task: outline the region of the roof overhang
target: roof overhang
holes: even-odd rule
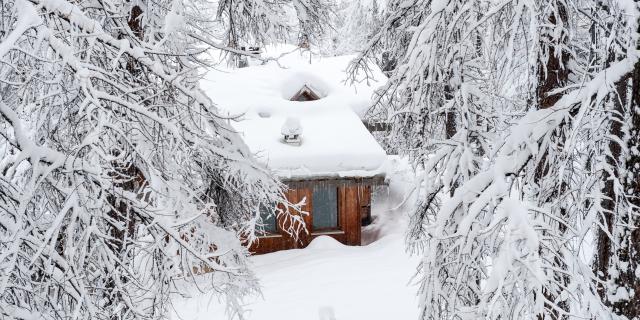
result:
[[[384,175],[375,175],[377,176],[365,177],[318,177],[302,178],[284,179],[281,181],[290,188],[296,189],[301,188],[306,188],[319,185],[326,186],[378,186],[387,185]]]

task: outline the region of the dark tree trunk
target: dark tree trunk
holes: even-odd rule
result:
[[[454,137],[457,132],[456,120],[455,116],[455,112],[450,110],[445,112],[445,135],[447,139],[450,139]]]
[[[562,93],[552,93],[553,90],[560,88],[566,85],[569,75],[568,64],[570,56],[568,52],[561,50],[559,53],[554,46],[548,46],[546,42],[553,42],[547,34],[541,36],[545,42],[541,44],[548,49],[548,59],[545,61],[539,58],[538,61],[538,84],[537,88],[538,108],[543,109],[551,107],[562,97]],[[567,25],[568,19],[568,14],[566,8],[558,2],[557,7],[563,27]],[[556,15],[552,14],[548,20],[551,25],[559,24]],[[563,32],[562,38],[559,40],[560,44],[566,44],[567,40],[567,35]]]
[[[597,235],[597,241],[596,254],[594,268],[600,279],[604,281],[609,278],[609,266],[613,250],[610,235],[613,231],[614,217],[617,211],[617,201],[618,197],[615,188],[616,182],[619,176],[619,172],[618,168],[621,154],[621,147],[618,141],[611,139],[608,145],[609,155],[606,156],[606,161],[611,169],[611,172],[605,170],[602,177],[604,184],[602,191],[604,197],[601,202],[602,212],[600,218],[600,222],[606,230],[599,229]],[[626,92],[627,90],[626,81],[621,81],[616,85],[617,96],[613,97],[612,103],[614,108],[611,113],[611,123],[609,129],[609,134],[618,138],[622,141],[623,137],[621,116],[624,113],[622,104],[626,99]],[[597,287],[599,295],[606,301],[606,295],[605,288],[600,282]]]
[[[630,75],[627,75],[616,84],[616,93],[611,95],[608,105],[612,105],[614,109],[608,110],[610,116],[609,135],[616,138],[611,138],[607,147],[606,162],[611,170],[604,170],[602,178],[603,184],[602,194],[603,198],[600,204],[602,211],[600,217],[600,221],[602,228],[598,229],[597,236],[596,254],[593,267],[596,274],[602,282],[608,281],[610,275],[609,270],[611,259],[615,249],[612,245],[612,240],[609,235],[614,232],[615,217],[618,211],[617,204],[620,198],[615,186],[620,179],[619,174],[619,169],[621,158],[621,146],[618,142],[624,140],[622,128],[624,110],[623,106],[627,100],[628,83]],[[608,304],[606,286],[598,282],[597,287],[598,293],[603,301]],[[613,63],[622,58],[614,52],[610,52],[604,67],[608,67]],[[609,10],[606,7],[602,10]]]
[[[640,155],[637,151],[640,147],[640,62],[636,62],[632,71],[617,82],[614,103],[613,118],[609,134],[621,141],[626,139],[628,154],[621,160],[622,149],[618,142],[612,140],[609,145],[610,156],[606,160],[612,169],[611,173],[605,172],[603,176],[604,182],[602,206],[603,211],[601,222],[607,230],[599,230],[594,269],[599,277],[606,285],[598,284],[598,291],[604,303],[610,307],[615,314],[630,319],[640,319],[640,275],[640,238]],[[611,301],[610,297],[617,294],[622,289],[628,293],[630,297]],[[628,125],[626,138],[622,128],[623,121]],[[623,191],[614,190],[616,181],[620,183]],[[640,8],[640,0],[636,0],[636,5]],[[636,49],[640,50],[640,42],[636,44]],[[640,26],[636,33],[640,34]]]
[[[569,53],[562,49],[558,52],[552,43],[556,42],[559,48],[566,46],[568,42],[568,35],[564,30],[558,39],[554,39],[547,33],[541,34],[541,47],[547,49],[547,60],[542,55],[538,58],[536,98],[538,109],[546,109],[554,106],[562,98],[562,93],[554,93],[554,91],[567,85],[569,77],[568,63],[570,58]],[[563,181],[559,188],[554,186],[551,193],[542,194],[545,187],[543,181],[548,180],[553,164],[549,162],[549,153],[545,149],[535,169],[534,182],[539,186],[538,197],[539,204],[552,203],[567,188]],[[545,288],[543,292],[545,299],[545,308],[550,319],[554,320],[567,318],[557,308],[568,312],[568,305],[558,297],[556,292],[551,292]],[[558,16],[553,12],[547,20],[550,25],[562,25],[565,29],[568,22],[568,14],[567,9],[561,1],[555,1]],[[562,149],[564,137],[559,128],[552,138],[558,141],[557,148]],[[551,258],[555,267],[562,269],[564,264],[555,252],[550,254],[554,258]],[[566,276],[555,273],[554,280],[564,284],[568,283]],[[560,233],[564,233],[566,228],[561,222],[557,227]],[[540,314],[536,317],[540,320],[548,319],[544,314]],[[566,215],[566,209],[560,208],[560,215]],[[540,253],[545,256],[550,255],[546,252]],[[550,305],[548,301],[555,304],[555,306]],[[552,178],[557,181],[558,177]],[[564,127],[566,123],[559,126]]]
[[[141,8],[140,7],[136,5],[137,6],[133,6],[131,10],[130,15],[128,22],[129,27],[137,38],[141,40],[143,39],[143,30],[141,18],[143,12]]]
[[[553,93],[553,91],[566,86],[569,76],[568,64],[570,56],[566,51],[557,52],[555,47],[547,43],[553,42],[549,35],[543,33],[541,46],[548,48],[548,59],[544,60],[542,56],[538,58],[538,66],[537,71],[538,85],[536,89],[537,105],[537,109],[546,109],[552,107],[562,97],[562,93]],[[547,154],[545,153],[542,157],[535,171],[535,179],[537,183],[548,175],[550,168],[547,162]],[[560,15],[560,19],[563,25],[566,25],[568,18],[568,14],[565,7],[561,3],[557,2],[558,11]],[[555,14],[551,14],[548,20],[551,25],[558,24],[557,18]],[[560,44],[566,45],[567,40],[567,36],[564,32],[559,40]]]
[[[621,178],[630,209],[617,211],[620,216],[619,220],[621,232],[620,241],[617,245],[617,268],[619,272],[613,283],[620,287],[625,288],[627,292],[633,292],[628,299],[623,299],[612,303],[613,312],[629,319],[640,319],[640,154],[637,150],[640,150],[640,61],[638,61],[625,84],[631,82],[631,101],[629,131],[627,146],[629,153],[625,161],[626,177]],[[640,9],[640,0],[636,0],[636,6]],[[635,48],[640,51],[640,40]],[[637,32],[640,36],[640,25]]]
[[[457,132],[456,114],[454,110],[447,110],[444,115],[445,117],[445,135],[446,139],[452,139]],[[454,97],[452,93],[452,90],[450,86],[445,86],[445,97],[446,101],[452,100]],[[454,195],[455,191],[459,185],[458,181],[453,181],[453,184],[451,185],[449,190],[450,196]]]
[[[549,35],[543,34],[541,38],[543,39],[542,47],[548,47],[548,59],[545,61],[540,58],[538,60],[538,69],[537,73],[538,83],[536,95],[538,104],[538,109],[546,109],[551,107],[562,97],[562,93],[551,93],[556,89],[564,87],[567,83],[569,75],[568,64],[570,56],[568,52],[564,50],[557,52],[555,47],[547,45],[547,41],[550,43],[554,41]],[[562,26],[566,26],[568,22],[568,15],[566,7],[560,1],[556,2]],[[558,17],[552,13],[548,20],[549,24],[554,25],[558,24]],[[567,44],[567,35],[564,31],[559,40],[559,44],[563,45]]]
[[[623,105],[626,101],[627,91],[626,83],[629,77],[625,77],[626,80],[619,81],[616,86],[616,94],[612,94],[607,102],[608,104],[613,106],[613,110],[609,110],[610,116],[609,135],[616,138],[609,141],[607,148],[606,162],[612,172],[605,170],[602,177],[603,185],[602,193],[603,197],[600,203],[602,210],[599,221],[604,229],[598,229],[596,237],[596,254],[593,267],[596,274],[599,278],[601,282],[597,283],[597,287],[598,293],[603,301],[607,302],[606,294],[606,286],[601,283],[608,280],[609,276],[609,266],[612,255],[612,240],[609,236],[613,231],[614,217],[617,211],[616,206],[619,198],[615,188],[616,182],[619,178],[619,172],[618,168],[620,164],[621,147],[618,141],[623,141],[622,125]],[[591,28],[591,34],[593,47],[596,47],[601,36],[595,22]],[[615,52],[609,52],[606,58],[605,68],[607,68],[613,63],[621,59],[620,55]],[[596,9],[611,14],[610,9],[604,2],[597,5]],[[596,54],[593,50],[590,54]]]
[[[128,249],[128,244],[135,239],[136,226],[139,221],[134,210],[128,200],[123,197],[121,193],[112,191],[119,190],[135,194],[141,191],[146,184],[146,180],[141,170],[134,164],[134,160],[126,155],[126,144],[120,144],[119,149],[112,150],[113,156],[121,156],[125,153],[123,159],[111,163],[112,169],[109,173],[114,189],[105,197],[111,208],[107,213],[109,220],[108,232],[111,238],[106,244],[120,262],[129,259],[131,254]],[[116,273],[107,272],[110,276],[105,285],[105,307],[123,304],[121,294],[116,288],[116,283],[126,284],[129,280]],[[141,20],[142,10],[139,6],[134,6],[131,10],[127,23],[134,36],[141,40],[143,39],[143,29]],[[127,70],[136,82],[142,73],[139,64],[134,59],[130,58],[127,62]],[[115,313],[110,317],[114,320],[118,320],[127,314],[127,308],[123,307],[119,313]],[[123,266],[117,266],[119,272],[126,273]]]

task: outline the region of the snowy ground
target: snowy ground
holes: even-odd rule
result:
[[[313,319],[330,320],[348,320],[365,319],[370,320],[417,319],[417,299],[415,295],[416,286],[407,286],[418,262],[415,258],[410,258],[405,254],[403,241],[401,235],[389,235],[367,246],[357,247],[346,247],[331,238],[326,237],[315,239],[307,249],[285,251],[253,257],[256,272],[261,281],[263,297],[257,297],[247,304],[249,320],[275,319],[282,320],[309,320]],[[176,306],[176,315],[185,320],[225,319],[224,308],[218,301],[207,296],[202,295],[197,297],[173,302]],[[336,317],[325,317],[332,314]]]
[[[254,297],[247,301],[247,320],[400,320],[412,320],[417,318],[417,287],[410,283],[419,260],[405,253],[403,234],[407,207],[412,201],[403,198],[407,191],[412,185],[406,163],[393,159],[388,174],[393,178],[388,190],[377,194],[374,200],[373,212],[376,222],[365,230],[364,238],[374,242],[360,247],[345,246],[328,237],[322,237],[315,240],[305,249],[284,251],[252,257],[255,272],[260,280],[263,297]],[[196,320],[225,319],[224,305],[210,296],[199,294],[191,298],[174,300],[175,313],[173,319]]]
[[[248,319],[277,319],[282,320],[319,319],[328,320],[333,318],[320,316],[333,314],[336,320],[347,319],[387,320],[392,319],[417,319],[417,301],[415,295],[416,287],[407,285],[418,263],[417,259],[408,257],[405,253],[402,235],[395,234],[387,236],[367,246],[357,247],[344,246],[331,238],[324,237],[314,240],[307,249],[299,250],[290,250],[253,257],[254,268],[262,284],[263,297],[256,297],[246,305],[249,310]],[[176,301],[176,317],[187,320],[224,319],[224,306],[214,299],[205,295]]]

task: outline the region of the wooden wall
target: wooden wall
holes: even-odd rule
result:
[[[352,185],[346,185],[342,186],[338,186],[338,219],[339,229],[334,231],[315,232],[311,230],[307,233],[303,231],[299,233],[297,241],[280,230],[280,226],[283,221],[278,221],[279,226],[278,234],[261,237],[258,240],[250,249],[252,253],[259,254],[288,249],[304,248],[315,238],[322,235],[327,235],[346,245],[360,245],[361,241],[361,206],[370,203],[370,191],[363,191],[364,186]],[[310,229],[313,224],[313,209],[312,188],[299,188],[297,189],[290,189],[287,193],[287,197],[291,203],[296,203],[306,198],[306,203],[302,209],[310,213],[304,219],[307,229]]]
[[[362,186],[358,188],[360,205],[361,223],[362,226],[367,226],[372,222],[371,218],[371,193],[372,187],[367,185],[368,186]]]

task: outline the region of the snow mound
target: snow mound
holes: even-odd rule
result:
[[[332,307],[328,306],[323,306],[319,308],[319,319],[322,320],[336,320],[335,313],[334,309]]]
[[[294,117],[288,117],[283,125],[281,129],[281,134],[286,135],[298,135],[302,134],[303,130],[299,119]]]
[[[385,172],[386,179],[388,182],[388,186],[381,188],[374,189],[372,197],[372,213],[373,223],[367,226],[362,229],[362,244],[367,245],[387,235],[394,234],[402,234],[408,227],[408,213],[416,211],[417,195],[416,191],[419,187],[421,172],[416,172],[412,166],[408,158],[399,156],[389,156],[381,170]]]
[[[342,247],[344,247],[344,245],[333,238],[329,236],[319,236],[312,240],[307,247],[307,249],[315,250],[334,249]]]
[[[418,318],[418,300],[416,296],[417,287],[409,284],[419,262],[420,257],[412,257],[405,253],[404,238],[401,234],[385,237],[368,246],[357,247],[343,246],[328,250],[314,250],[310,248],[298,250],[290,250],[251,257],[256,275],[260,280],[262,295],[249,298],[244,302],[248,311],[245,315],[245,320],[317,320],[324,316],[324,320],[391,320],[414,320]],[[204,294],[195,290],[191,297],[176,296],[172,298],[171,320],[198,320],[225,319],[225,304],[210,293]]]

